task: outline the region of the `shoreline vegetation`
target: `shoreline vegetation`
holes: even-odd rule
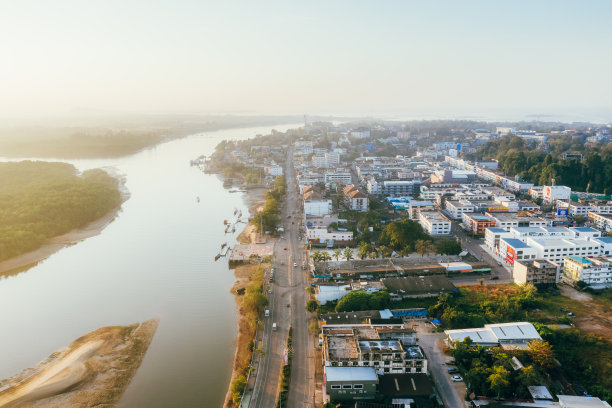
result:
[[[9,408],[29,407],[96,406],[112,406],[118,402],[138,369],[156,332],[159,323],[158,319],[152,319],[147,321],[126,326],[111,326],[98,329],[83,336],[71,343],[68,347],[53,353],[45,360],[33,368],[28,369],[10,378],[0,381],[0,406]]]
[[[45,121],[45,125],[0,124],[0,155],[7,157],[72,158],[104,158],[125,156],[167,141],[178,139],[195,133],[256,126],[272,126],[287,123],[302,122],[303,116],[288,116],[193,115],[150,115],[141,117],[122,117],[76,118],[66,123]]]
[[[36,264],[63,248],[98,234],[114,220],[122,205],[130,196],[124,185],[124,180],[115,177],[100,169],[88,170],[79,175],[75,167],[66,163],[56,163],[23,161],[0,163],[0,275],[7,276]]]

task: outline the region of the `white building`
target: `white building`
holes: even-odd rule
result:
[[[564,186],[544,186],[543,191],[543,195],[542,197],[544,202],[549,203],[554,202],[558,200],[566,201],[570,200],[571,192],[571,188]]]
[[[559,407],[562,408],[612,408],[607,402],[603,401],[596,397],[575,396],[565,395],[557,395],[559,402]]]
[[[329,171],[325,173],[324,177],[325,183],[335,183],[350,184],[352,180],[351,173],[347,170],[339,169],[335,171]]]
[[[304,214],[307,216],[311,215],[316,216],[320,216],[332,213],[332,200],[323,198],[320,194],[315,193],[312,191],[307,191],[304,195]]]
[[[283,170],[282,166],[281,166],[274,164],[266,168],[266,172],[268,175],[276,177],[276,176],[283,175]]]
[[[328,168],[327,163],[325,155],[313,155],[312,158],[312,164],[314,167],[321,168]]]
[[[515,322],[513,323],[487,324],[482,328],[475,328],[451,330],[444,330],[448,341],[451,345],[456,341],[461,342],[468,338],[472,340],[473,344],[488,347],[493,347],[500,346],[507,349],[514,349],[518,348],[522,349],[527,348],[530,341],[539,340],[543,340],[536,329],[531,323],[525,322]]]
[[[476,211],[476,208],[470,201],[464,200],[457,201],[451,200],[446,202],[446,209],[453,219],[458,220],[462,219],[463,213],[471,213]]]
[[[451,221],[447,219],[444,215],[437,211],[419,211],[419,222],[423,228],[426,232],[433,236],[445,235],[449,235],[451,231]]]
[[[609,257],[593,257],[567,256],[563,266],[563,274],[565,278],[573,282],[582,281],[595,289],[602,289],[612,287],[612,259]]]
[[[597,228],[602,231],[607,232],[612,231],[612,216],[597,213],[593,212],[588,212],[588,218],[595,226]]]

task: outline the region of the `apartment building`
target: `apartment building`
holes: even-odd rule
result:
[[[568,256],[565,260],[563,267],[563,274],[564,278],[572,282],[582,281],[594,289],[602,289],[612,287],[612,258],[605,256],[594,257]]]
[[[435,207],[434,203],[430,201],[423,201],[411,200],[409,204],[409,215],[411,219],[418,219],[419,212],[424,211],[434,211]]]
[[[451,221],[447,218],[441,213],[437,211],[419,211],[419,222],[425,231],[429,234],[433,236],[450,235],[451,229]]]
[[[487,228],[491,228],[496,227],[496,219],[489,216],[486,216],[474,213],[462,213],[462,222],[465,229],[474,235],[480,236],[484,236]]]
[[[612,231],[612,215],[607,215],[601,214],[590,211],[588,214],[588,218],[590,222],[594,224],[596,228],[607,233],[607,232]]]
[[[364,212],[368,210],[369,202],[367,195],[354,185],[351,184],[344,187],[343,192],[344,199],[346,203],[351,210],[357,211]]]
[[[514,263],[512,271],[514,282],[518,284],[532,284],[539,288],[543,288],[553,286],[558,283],[560,267],[557,263],[544,259],[538,260],[525,260],[517,261]]]
[[[476,207],[468,200],[450,200],[446,202],[446,210],[454,220],[461,220],[464,213],[472,213],[476,211]]]

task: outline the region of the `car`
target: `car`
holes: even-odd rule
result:
[[[294,262],[293,266],[296,267],[297,267],[297,263]]]
[[[459,375],[455,375],[451,377],[452,381],[455,382],[461,382],[463,381],[462,377],[458,376]]]
[[[286,246],[284,249],[285,250],[287,250]]]
[[[448,373],[450,374],[454,374],[459,372],[459,370],[457,368],[453,367],[449,367],[448,369]]]
[[[268,292],[268,294],[272,294],[272,289],[269,289]]]
[[[446,360],[445,363],[447,365],[456,365],[456,362],[452,359],[448,359],[450,360]]]

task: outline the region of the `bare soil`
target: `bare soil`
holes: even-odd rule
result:
[[[98,329],[76,340],[66,348],[52,354],[44,361],[33,368],[27,369],[13,377],[0,381],[0,408],[37,407],[56,408],[68,406],[73,407],[111,407],[117,403],[139,367],[158,326],[158,319],[153,319],[143,323],[126,326],[111,326]]]
[[[573,320],[576,327],[586,332],[597,334],[609,339],[612,338],[612,312],[610,307],[602,302],[597,302],[592,295],[579,291],[568,285],[560,285],[560,291],[562,295],[578,301],[588,308],[588,313],[581,313]]]

